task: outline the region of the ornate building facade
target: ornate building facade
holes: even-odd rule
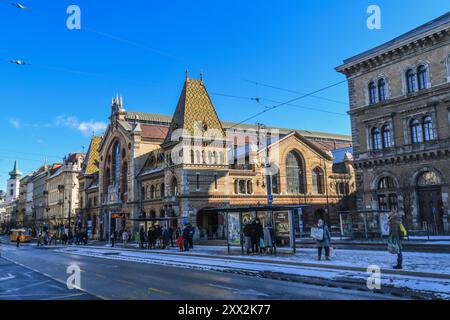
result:
[[[405,215],[405,220],[409,228],[439,232],[450,231],[450,209],[449,196],[450,168],[450,12],[382,45],[344,61],[336,70],[347,76],[350,101],[350,109],[357,190],[357,204],[359,209],[380,209],[397,210]]]
[[[198,229],[196,236],[206,239],[222,239],[225,233],[223,215],[210,211],[218,208],[267,203],[267,176],[266,160],[270,159],[271,169],[276,168],[270,179],[274,204],[305,204],[309,206],[303,215],[306,224],[311,224],[317,216],[323,216],[334,225],[338,224],[337,210],[353,208],[351,196],[355,188],[351,151],[351,137],[342,135],[277,128],[264,128],[254,125],[239,125],[220,121],[203,81],[186,77],[173,117],[125,110],[121,96],[112,100],[110,123],[98,148],[99,158],[98,187],[100,206],[99,224],[103,226],[103,234],[107,235],[109,228],[119,231],[125,229],[135,231],[141,226],[135,219],[146,217],[176,217],[173,226],[188,221]],[[123,218],[108,220],[113,213],[124,213]]]

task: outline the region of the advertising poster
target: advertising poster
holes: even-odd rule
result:
[[[239,214],[237,213],[229,213],[228,217],[229,221],[228,220],[229,228],[229,243],[239,245],[240,243],[240,229]]]
[[[275,235],[276,245],[279,247],[289,247],[291,246],[290,241],[290,227],[289,216],[288,212],[274,212],[275,218]]]
[[[380,231],[382,236],[388,236],[389,234],[389,228],[388,213],[380,213],[379,217],[380,227]]]

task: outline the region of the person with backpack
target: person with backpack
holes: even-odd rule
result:
[[[323,236],[320,237],[319,235],[316,239],[318,251],[318,259],[320,262],[321,258],[323,249],[325,249],[325,259],[327,260],[331,260],[330,255],[330,250],[331,234],[327,226],[322,219],[319,219],[317,225],[318,232]]]
[[[403,237],[407,235],[406,229],[404,227],[402,223],[402,217],[398,214],[394,212],[390,212],[388,216],[389,229],[388,250],[390,253],[397,254],[397,264],[392,268],[397,269],[402,269],[403,258],[402,251],[402,245],[401,241]]]

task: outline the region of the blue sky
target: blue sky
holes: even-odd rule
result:
[[[12,168],[14,159],[19,159],[21,170],[28,172],[41,165],[45,158],[54,163],[66,154],[88,146],[91,129],[99,133],[108,120],[111,97],[118,92],[123,94],[125,109],[172,115],[188,68],[191,77],[197,77],[201,71],[220,118],[229,121],[240,121],[275,103],[270,101],[286,101],[300,95],[253,84],[252,81],[306,93],[343,80],[343,76],[333,70],[342,60],[386,41],[448,11],[450,7],[449,1],[392,1],[388,0],[308,1],[291,0],[287,1],[243,0],[213,1],[95,0],[24,0],[19,2],[32,10],[26,11],[16,9],[5,0],[0,0],[0,75],[1,91],[0,136],[0,189],[4,189],[7,174]],[[320,109],[333,113],[318,112],[287,105],[250,121],[278,126],[350,134],[346,86],[342,84],[319,94],[321,98],[309,98],[296,102],[301,106]],[[380,5],[382,12],[382,30],[368,30],[366,26],[366,9],[371,4]],[[81,8],[82,30],[66,29],[66,8],[75,3]],[[30,65],[19,66],[8,63],[12,59],[22,59]],[[224,95],[263,99],[260,104],[250,99],[231,98]]]

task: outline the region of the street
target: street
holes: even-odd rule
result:
[[[64,253],[58,253],[51,249],[39,249],[35,246],[25,245],[18,249],[11,245],[2,245],[2,257],[53,278],[55,282],[42,282],[42,278],[29,270],[27,272],[33,275],[34,281],[44,292],[50,286],[66,282],[68,275],[66,271],[69,265],[78,265],[81,269],[81,288],[89,294],[79,295],[80,299],[168,300],[240,300],[269,299],[298,300],[321,299],[331,300],[338,299],[354,300],[365,299],[394,299],[394,297],[368,292],[364,292],[280,281],[204,270],[195,270],[161,265],[96,258]],[[0,281],[0,299],[44,299],[49,297],[44,295],[40,296],[33,290],[34,296],[28,296],[25,290],[21,289],[11,292],[11,287],[23,288],[32,281],[18,276],[24,273],[21,268],[14,268],[3,259],[0,265],[1,275],[10,274],[16,278],[10,280]]]

